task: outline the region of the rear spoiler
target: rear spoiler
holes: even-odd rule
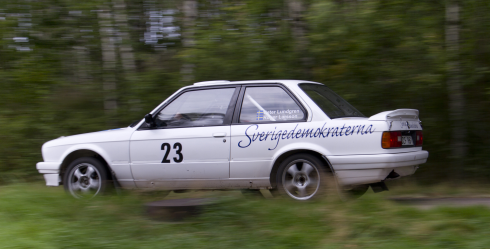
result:
[[[368,120],[373,121],[420,121],[419,118],[419,111],[415,109],[396,109],[398,110],[387,111],[376,114],[370,117]]]

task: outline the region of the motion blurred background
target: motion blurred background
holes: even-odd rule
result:
[[[408,0],[273,0],[268,1],[254,0],[221,1],[213,0],[158,1],[150,0],[46,0],[42,1],[20,0],[1,0],[0,5],[0,171],[0,184],[41,179],[34,166],[41,160],[41,147],[44,142],[62,136],[126,126],[142,117],[177,89],[197,81],[214,80],[301,79],[324,83],[351,103],[367,116],[388,110],[411,108],[419,110],[424,130],[424,148],[430,152],[429,159],[410,180],[422,184],[487,182],[490,176],[490,114],[488,110],[490,99],[490,0],[451,1],[447,0],[416,1]]]

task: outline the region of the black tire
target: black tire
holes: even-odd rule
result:
[[[92,198],[105,192],[108,183],[107,180],[108,173],[102,162],[94,158],[88,157],[83,157],[75,160],[68,166],[63,177],[64,190],[75,198],[84,199]]]
[[[277,191],[280,195],[292,198],[293,199],[303,201],[320,198],[328,194],[332,195],[336,194],[335,191],[329,191],[332,184],[333,179],[328,171],[325,170],[325,164],[315,156],[304,153],[288,156],[279,166],[276,177]]]

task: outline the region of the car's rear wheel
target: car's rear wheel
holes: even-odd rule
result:
[[[101,162],[95,158],[83,157],[75,160],[70,164],[65,172],[63,181],[65,190],[75,198],[91,198],[103,193],[107,185],[107,171]]]
[[[327,195],[329,183],[332,179],[325,170],[324,165],[318,158],[309,154],[302,153],[293,155],[284,160],[279,167],[276,176],[277,190],[281,195],[290,197],[294,199],[303,201],[317,198],[326,194]]]

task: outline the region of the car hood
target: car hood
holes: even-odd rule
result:
[[[101,131],[88,133],[69,136],[64,137],[64,136],[58,138],[47,142],[42,147],[52,147],[66,145],[74,144],[95,143],[105,142],[124,141],[128,141],[134,129],[128,127],[126,128],[121,128]]]

